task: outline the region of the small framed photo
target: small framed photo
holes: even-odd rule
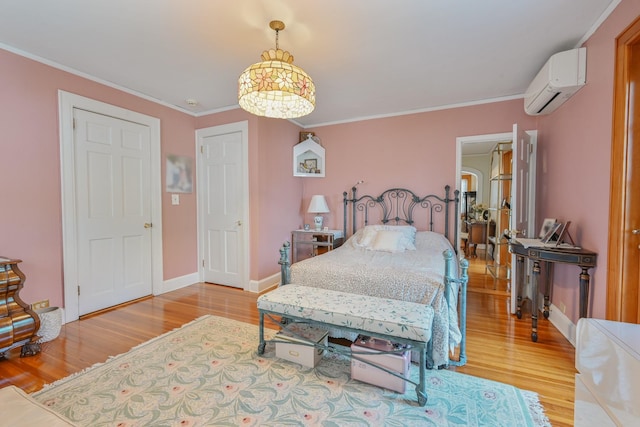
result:
[[[550,243],[554,241],[557,241],[559,237],[558,234],[559,231],[562,226],[562,223],[556,222],[549,229],[545,235],[541,238],[542,243]]]
[[[311,159],[306,159],[304,163],[305,163],[305,169],[309,171],[309,173],[316,173],[317,169],[318,169],[317,164],[317,159],[313,158]]]
[[[542,225],[541,229],[539,233],[539,237],[541,240],[554,225],[557,221],[555,218],[545,218]]]

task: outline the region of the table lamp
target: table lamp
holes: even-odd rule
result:
[[[322,195],[313,195],[310,203],[308,209],[308,213],[313,213],[317,215],[314,218],[315,230],[319,232],[322,228],[323,222],[323,217],[318,214],[325,213],[330,213],[325,197]]]

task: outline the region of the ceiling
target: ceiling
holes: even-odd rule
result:
[[[279,47],[294,54],[294,63],[309,73],[316,84],[317,100],[315,112],[294,121],[303,127],[380,117],[521,97],[531,80],[552,54],[576,47],[590,35],[620,0],[404,0],[393,2],[386,0],[59,0],[0,0],[0,47],[157,101],[197,116],[237,108],[237,79],[245,68],[258,61],[263,50],[275,47],[275,34],[268,24],[273,19],[283,20],[287,26],[279,35]],[[197,105],[188,105],[187,99],[197,100]]]

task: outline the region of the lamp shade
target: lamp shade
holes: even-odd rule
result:
[[[255,115],[276,118],[295,118],[307,115],[312,112],[315,106],[315,87],[309,75],[301,69],[291,63],[294,58],[288,53],[279,49],[266,51],[262,54],[264,61],[252,65],[245,70],[239,79],[239,104],[245,110]]]
[[[322,195],[313,195],[308,208],[308,213],[329,213],[330,211],[327,204],[325,197]]]
[[[262,61],[254,64],[247,68],[241,75],[238,82],[238,99],[240,107],[255,115],[281,119],[294,118],[304,116],[312,112],[315,106],[315,86],[310,76],[303,70],[293,64],[293,55],[278,48],[278,33],[285,28],[284,22],[275,20],[270,22],[270,28],[276,31],[276,49],[265,50],[261,56]]]

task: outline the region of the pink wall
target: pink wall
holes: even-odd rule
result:
[[[604,319],[606,311],[606,283],[610,184],[610,175],[615,38],[640,15],[640,2],[633,0],[623,0],[608,18],[585,44],[587,48],[587,84],[558,110],[549,116],[541,116],[538,125],[541,134],[539,150],[538,193],[538,217],[554,217],[561,221],[572,220],[571,233],[579,245],[598,253],[598,267],[592,271],[590,316]],[[578,274],[580,270],[576,267],[558,265],[555,270],[553,301],[556,305],[562,302],[567,306],[566,315],[575,322],[578,317]]]
[[[5,187],[0,219],[3,228],[0,240],[0,252],[2,256],[22,259],[21,268],[27,278],[25,288],[20,297],[28,303],[42,299],[49,299],[52,305],[63,306],[60,152],[58,116],[58,90],[63,90],[156,117],[161,120],[162,155],[163,163],[167,153],[194,156],[193,130],[195,121],[193,117],[145,100],[5,51],[0,49],[0,120],[2,164],[0,178]],[[183,195],[180,206],[170,206],[169,193],[163,193],[164,275],[166,279],[192,273],[196,268],[196,249],[194,243],[196,210],[195,195]]]
[[[325,215],[325,221],[330,228],[342,228],[342,193],[349,190],[359,179],[366,182],[357,187],[359,194],[378,194],[389,187],[405,187],[421,195],[434,193],[444,195],[444,185],[450,185],[453,191],[456,187],[456,137],[511,132],[514,123],[518,123],[525,129],[533,129],[536,120],[524,113],[522,100],[510,101],[424,113],[321,127],[312,129],[321,140],[326,150],[326,164],[327,177],[323,179],[304,178],[304,209],[313,194],[324,194],[327,198],[332,213]],[[302,212],[307,223],[312,220],[312,215]]]

